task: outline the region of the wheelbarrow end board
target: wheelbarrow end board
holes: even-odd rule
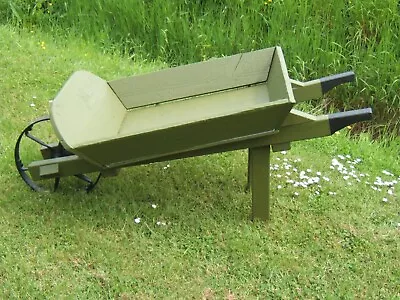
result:
[[[73,152],[79,154],[90,161],[91,159],[78,152],[76,148],[80,145],[90,143],[90,141],[95,141],[111,139],[117,134],[120,126],[125,116],[126,110],[105,80],[87,71],[77,71],[69,78],[57,95],[51,106],[50,113],[52,125],[59,140],[63,143],[64,147]]]
[[[288,75],[287,68],[282,49],[276,45],[275,50],[266,82],[268,87],[269,95],[272,99],[286,99],[294,105],[296,102],[293,92],[291,84],[291,80]]]

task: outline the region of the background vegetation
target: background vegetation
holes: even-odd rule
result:
[[[278,45],[283,47],[291,77],[300,80],[308,80],[348,70],[354,70],[358,77],[356,84],[336,89],[327,98],[312,103],[328,110],[338,110],[373,106],[376,132],[384,132],[398,135],[400,124],[400,45],[399,41],[400,27],[400,7],[397,0],[357,1],[344,0],[334,1],[318,0],[314,1],[278,0],[257,1],[243,0],[220,1],[154,0],[122,0],[118,1],[104,0],[89,1],[57,0],[52,1],[0,0],[0,12],[3,22],[12,22],[30,30],[38,27],[62,35],[73,35],[95,42],[97,46],[107,51],[120,51],[133,58],[162,61],[174,65],[203,60],[213,57]]]

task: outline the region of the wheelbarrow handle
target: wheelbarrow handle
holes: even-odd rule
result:
[[[333,75],[305,82],[301,82],[296,80],[291,79],[292,88],[293,92],[296,102],[300,102],[321,97],[324,94],[335,87],[341,84],[354,81],[355,79],[355,73],[352,71],[342,73]]]
[[[363,108],[365,109],[360,109],[330,114],[328,115],[329,125],[331,133],[332,134],[341,129],[347,126],[358,122],[371,120],[372,118],[372,109],[370,108]]]
[[[355,79],[355,73],[352,71],[342,73],[333,75],[321,78],[320,77],[320,82],[323,95],[324,94],[335,87],[339,85],[344,83],[353,82]]]

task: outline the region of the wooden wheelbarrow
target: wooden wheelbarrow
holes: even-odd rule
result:
[[[349,72],[302,83],[289,78],[281,47],[274,47],[178,67],[108,82],[86,71],[75,72],[67,81],[52,103],[49,117],[39,119],[28,125],[18,138],[15,149],[15,159],[18,172],[31,189],[39,191],[43,189],[38,182],[47,179],[54,179],[54,191],[58,186],[61,177],[75,176],[87,182],[87,191],[94,187],[101,176],[115,176],[120,168],[240,149],[249,149],[248,178],[252,193],[252,217],[266,220],[269,216],[269,177],[270,149],[280,151],[289,149],[292,141],[326,136],[353,123],[371,119],[372,113],[370,108],[319,116],[314,116],[292,108],[296,103],[320,97],[327,91],[340,84],[354,80],[354,72]],[[40,158],[27,163],[21,156],[21,142],[25,139],[38,145]],[[49,120],[58,141],[49,143],[35,134],[36,125]],[[97,179],[92,181],[85,173],[99,172]]]

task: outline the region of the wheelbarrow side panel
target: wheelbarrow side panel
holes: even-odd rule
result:
[[[227,57],[212,59],[208,61],[172,68],[152,73],[134,76],[109,82],[109,85],[127,109],[130,109],[152,104],[165,102],[178,99],[189,97],[235,88],[266,81],[270,70],[271,63],[276,47],[251,52],[239,54]]]
[[[79,148],[79,152],[90,158],[105,167],[121,167],[142,161],[155,159],[161,157],[173,154],[177,156],[181,153],[202,149],[232,142],[235,143],[239,137],[246,139],[246,137],[252,138],[254,134],[269,132],[275,130],[283,121],[291,109],[293,105],[285,100],[281,100],[277,105],[272,105],[247,112],[218,118],[210,119],[180,126],[172,127],[161,130],[146,132],[138,135],[134,135],[90,145]]]

